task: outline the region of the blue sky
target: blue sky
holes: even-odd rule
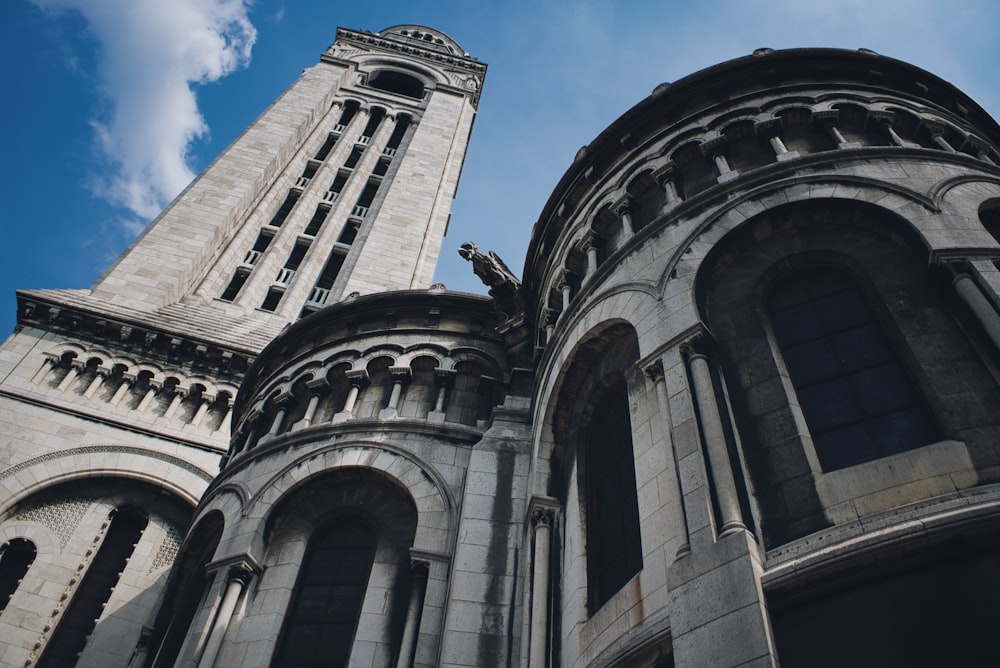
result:
[[[257,0],[4,0],[0,5],[0,77],[5,93],[0,120],[0,338],[13,330],[16,288],[87,288],[155,214],[222,150],[334,40],[336,26],[377,31],[396,24],[417,23],[443,30],[490,67],[437,278],[453,290],[485,291],[455,249],[465,240],[495,251],[519,274],[532,226],[551,191],[579,148],[658,85],[761,47],[863,47],[919,65],[961,87],[995,116],[1000,114],[1000,2],[966,0],[803,0],[593,1],[378,0]]]

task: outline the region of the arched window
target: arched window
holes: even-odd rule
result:
[[[588,586],[590,611],[595,612],[643,568],[635,471],[627,386],[623,378],[601,394],[587,430],[586,453]]]
[[[310,540],[296,590],[272,666],[345,666],[349,658],[352,642],[374,557],[376,542],[375,533],[367,523],[355,517],[337,521],[319,530]]]
[[[17,538],[6,543],[0,550],[0,613],[4,610],[35,558],[37,553],[35,546],[31,541],[25,539]]]
[[[42,668],[62,668],[76,665],[77,660],[104,609],[128,561],[148,522],[147,514],[134,509],[117,509],[111,512],[110,525],[98,551],[65,612],[37,665]]]
[[[772,326],[823,469],[831,471],[923,446],[941,439],[911,381],[907,375],[859,288],[845,271],[832,267],[813,267],[795,273],[773,290],[766,303]]]

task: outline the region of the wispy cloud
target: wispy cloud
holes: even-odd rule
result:
[[[109,170],[90,179],[95,193],[116,206],[124,206],[140,218],[149,220],[195,176],[187,161],[190,143],[207,135],[209,129],[199,111],[192,85],[215,81],[249,62],[257,32],[248,17],[248,0],[31,0],[41,8],[51,12],[78,11],[84,18],[101,47],[97,77],[99,86],[108,103],[107,115],[92,120],[98,146]]]

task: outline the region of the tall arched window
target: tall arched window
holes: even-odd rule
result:
[[[104,609],[128,561],[148,522],[147,514],[134,509],[117,509],[112,511],[110,525],[100,547],[56,629],[37,665],[41,668],[63,668],[76,665],[77,660]]]
[[[912,449],[941,440],[911,380],[907,375],[859,288],[845,271],[834,267],[813,267],[796,272],[772,291],[766,303],[773,329],[824,470],[831,471]]]
[[[0,613],[4,610],[35,558],[37,553],[35,546],[31,541],[25,539],[17,538],[9,541],[0,548]]]
[[[600,608],[642,568],[642,555],[636,482],[627,386],[623,379],[601,394],[589,424],[586,445],[588,590],[591,614]]]
[[[347,518],[335,522],[319,530],[310,540],[289,613],[286,617],[278,650],[273,661],[272,666],[314,666],[337,667],[346,665],[349,655],[375,553],[376,537],[371,525],[357,518]]]

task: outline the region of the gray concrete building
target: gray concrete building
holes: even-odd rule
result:
[[[1000,595],[1000,126],[962,92],[928,72],[866,50],[762,50],[659,87],[579,151],[539,216],[520,279],[497,257],[466,243],[461,252],[490,290],[487,298],[430,285],[487,68],[450,38],[423,26],[405,25],[374,33],[338,29],[336,43],[178,198],[91,289],[19,291],[17,329],[0,351],[0,664],[23,666],[500,666],[981,665],[997,661],[990,634]]]

